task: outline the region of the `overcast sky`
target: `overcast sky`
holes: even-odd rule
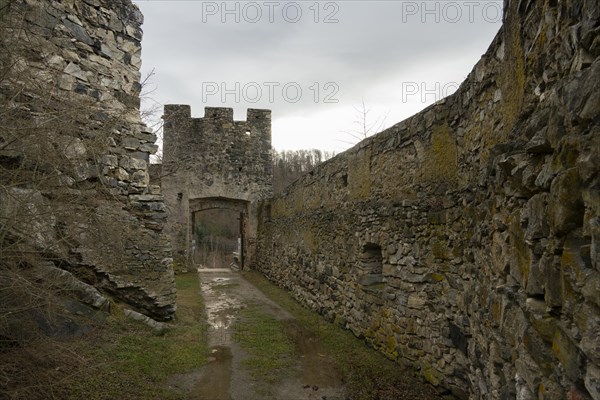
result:
[[[190,104],[194,117],[202,117],[206,106],[234,108],[234,119],[245,120],[246,108],[267,108],[272,110],[274,147],[279,150],[317,148],[339,152],[351,146],[355,136],[363,133],[363,100],[367,112],[366,123],[373,130],[393,125],[454,91],[486,50],[501,25],[502,0],[474,1],[358,1],[217,1],[135,0],[145,16],[142,57],[144,76],[154,69],[150,87],[155,88],[149,97],[161,107],[165,104]]]

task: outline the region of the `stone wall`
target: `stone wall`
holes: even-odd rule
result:
[[[599,7],[596,1],[537,2],[505,0],[504,23],[493,43],[455,94],[322,164],[260,209],[257,269],[279,285],[290,290],[299,301],[360,336],[391,359],[415,368],[429,382],[462,399],[529,399],[600,398],[600,148],[599,107],[600,64]]]
[[[128,0],[51,1],[47,0],[1,0],[2,24],[0,99],[4,124],[0,136],[1,147],[3,216],[10,220],[24,210],[48,210],[48,212],[31,212],[4,232],[2,237],[17,247],[2,246],[5,261],[9,251],[32,254],[72,273],[80,279],[128,302],[138,310],[158,319],[171,319],[176,307],[170,248],[166,234],[162,233],[165,207],[160,189],[149,185],[148,170],[149,155],[156,152],[156,135],[141,122],[139,110],[142,25],[143,17],[139,9]]]
[[[164,155],[160,178],[169,214],[167,226],[176,259],[184,263],[190,262],[192,244],[193,214],[209,208],[222,208],[244,213],[245,227],[244,254],[249,266],[254,263],[257,223],[257,203],[272,196],[271,114],[269,110],[248,109],[246,121],[233,121],[233,108],[205,108],[204,118],[191,118],[191,107],[184,105],[166,105],[164,113]]]

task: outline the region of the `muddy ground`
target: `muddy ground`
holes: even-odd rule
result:
[[[327,354],[323,346],[314,335],[300,326],[292,315],[268,298],[240,274],[230,269],[199,269],[201,292],[206,308],[208,327],[206,334],[211,356],[206,367],[192,373],[173,377],[168,385],[173,389],[188,392],[190,400],[253,400],[270,398],[280,400],[341,400],[345,399],[341,378]],[[242,316],[243,309],[249,307],[257,308],[281,322],[285,334],[293,341],[295,349],[295,359],[289,370],[278,379],[271,379],[267,382],[255,379],[244,362],[249,357],[235,336],[241,334],[237,322]]]

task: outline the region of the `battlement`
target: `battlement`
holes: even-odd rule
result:
[[[233,108],[227,107],[205,107],[203,120],[234,121],[234,115]],[[164,115],[163,117],[165,120],[170,119],[191,118],[191,108],[189,105],[173,104],[164,105]],[[248,108],[246,115],[246,122],[250,123],[258,121],[262,122],[271,120],[271,110],[265,109],[256,109]],[[237,121],[241,123],[245,121]]]
[[[173,104],[169,104],[164,106],[163,120],[174,118],[191,118],[191,107],[188,105]]]
[[[209,119],[222,120],[233,121],[233,109],[225,107],[205,107],[204,119]]]
[[[265,109],[247,109],[247,116],[246,120],[247,122],[251,122],[259,120],[264,121],[270,121],[271,119],[271,110]]]

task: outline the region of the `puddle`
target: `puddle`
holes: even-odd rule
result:
[[[232,400],[230,393],[230,385],[232,358],[231,350],[227,347],[219,346],[215,346],[212,350],[209,362],[204,372],[194,385],[190,395],[190,399],[199,400]]]
[[[167,381],[167,387],[171,390],[175,392],[184,393],[190,393],[195,385],[202,375],[204,369],[200,369],[188,373],[182,374],[177,374],[170,377]]]
[[[207,320],[209,327],[209,344],[213,345],[218,344],[229,344],[228,336],[232,336],[227,332],[235,320],[235,313],[241,306],[239,300],[222,290],[218,290],[215,286],[231,281],[231,278],[223,277],[217,277],[201,283],[201,288],[205,301],[205,305],[207,316]],[[212,337],[219,340],[210,340]]]

